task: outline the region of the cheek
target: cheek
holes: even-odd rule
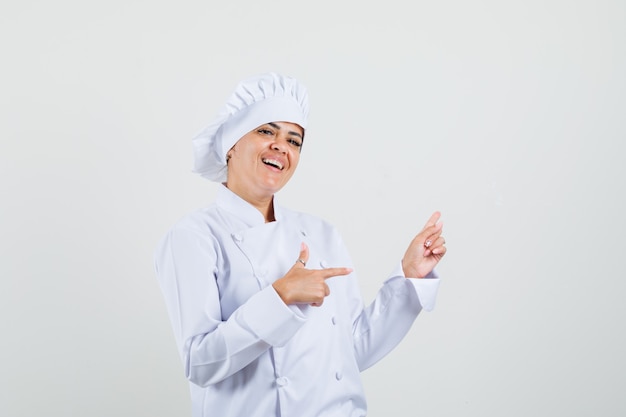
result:
[[[292,155],[291,162],[292,167],[295,169],[299,163],[300,157],[300,153],[299,151],[295,151]]]

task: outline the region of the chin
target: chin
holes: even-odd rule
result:
[[[278,193],[283,187],[284,186],[274,186],[270,187],[266,187],[266,190],[273,195],[274,194]]]
[[[265,189],[272,192],[272,194],[273,194],[281,190],[288,182],[288,181],[281,182],[279,181],[267,181],[261,186]]]

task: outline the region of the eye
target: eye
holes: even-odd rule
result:
[[[264,128],[259,128],[258,130],[257,128],[257,133],[259,133],[263,135],[273,135],[273,133],[270,129]]]
[[[295,139],[288,139],[288,143],[292,144],[293,146],[298,147],[298,148],[302,146],[302,143],[299,141]]]

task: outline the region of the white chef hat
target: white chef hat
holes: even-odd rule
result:
[[[233,145],[243,136],[255,128],[266,123],[275,122],[288,122],[297,124],[306,130],[309,107],[308,102],[308,95],[305,87],[293,78],[271,72],[250,77],[240,82],[233,93],[212,123],[207,126],[193,139],[194,165],[193,171],[210,180],[218,182],[226,181],[227,172],[226,155]]]

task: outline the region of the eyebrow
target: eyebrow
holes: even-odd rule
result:
[[[301,139],[303,139],[301,134],[297,132],[293,131],[289,131],[288,134],[296,136],[300,138]],[[272,122],[271,122],[267,124],[278,130],[282,129],[281,128],[280,126]]]

